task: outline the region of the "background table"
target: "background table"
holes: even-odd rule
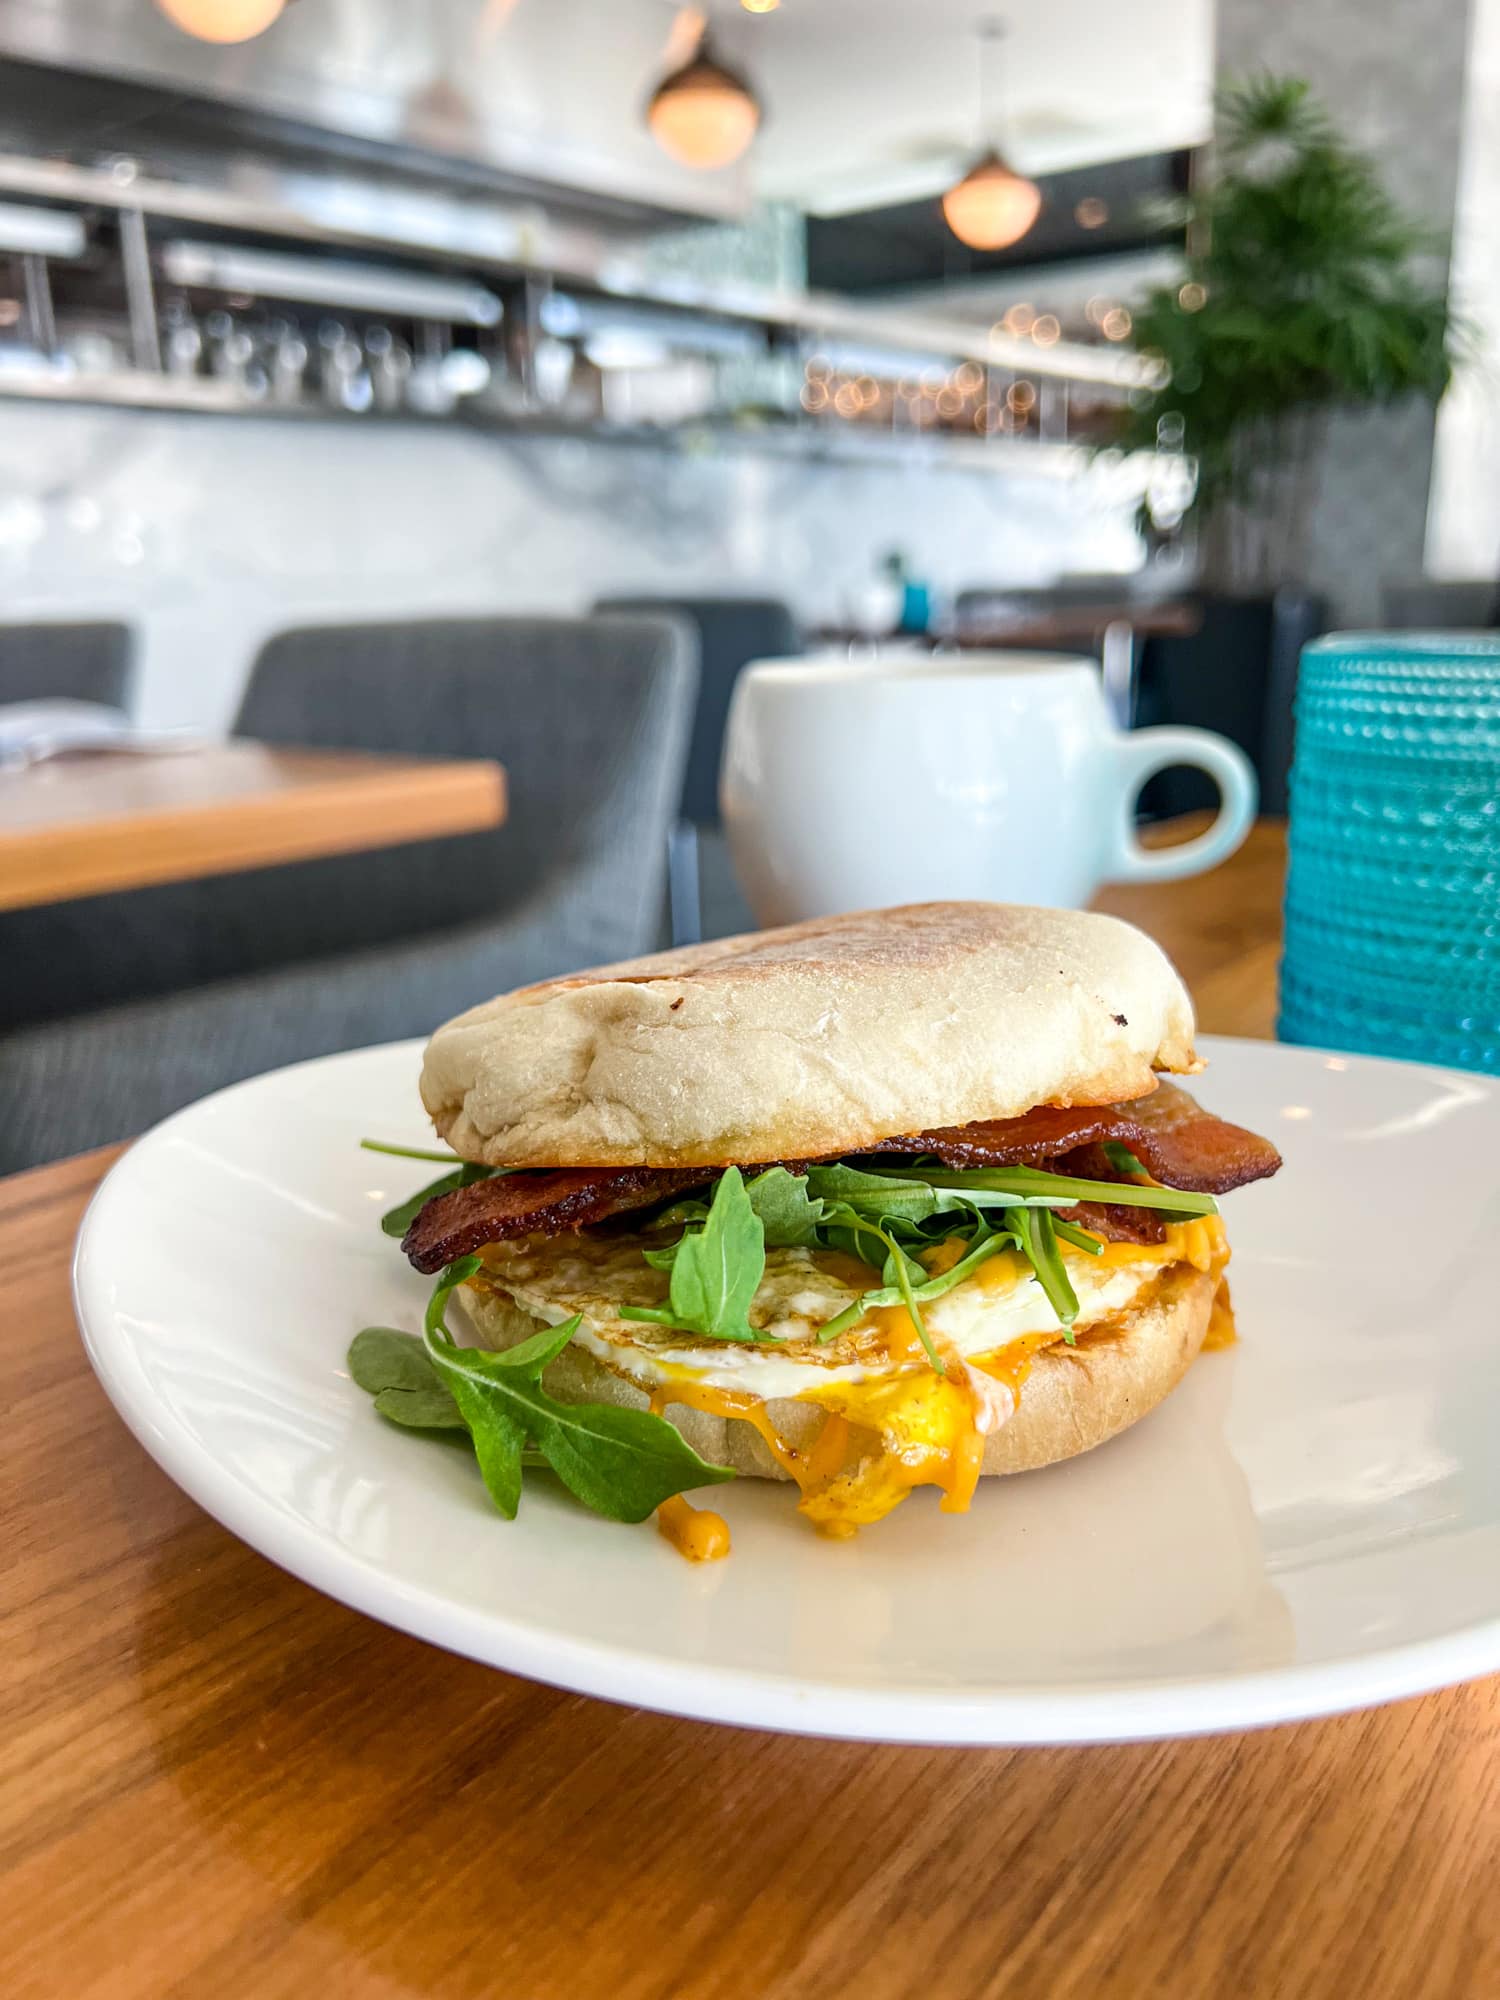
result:
[[[9,1696],[0,1820],[0,1992],[72,2000],[511,1996],[516,2000],[792,2000],[857,1993],[865,2000],[1142,2000],[1143,1995],[1456,2000],[1500,1991],[1500,1686],[1493,1681],[1349,1718],[1199,1742],[1063,1750],[961,1751],[818,1743],[629,1712],[503,1676],[390,1632],[312,1592],[234,1541],[172,1487],[116,1421],[82,1359],[68,1300],[68,1249],[83,1206],[111,1156],[92,1156],[0,1183],[0,1256],[8,1306],[0,1339],[8,1508],[3,1601]],[[1269,1023],[1281,842],[1266,826],[1238,859],[1208,878],[1111,896],[1171,944],[1199,989],[1206,1029],[1236,1031]]]
[[[0,910],[475,831],[501,824],[505,811],[505,773],[493,760],[420,760],[367,752],[282,749],[244,740],[166,754],[100,753],[55,759],[18,771],[0,771]]]

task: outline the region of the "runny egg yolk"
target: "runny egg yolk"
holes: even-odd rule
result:
[[[921,1337],[904,1305],[873,1308],[865,1320],[898,1370],[860,1381],[842,1381],[809,1390],[796,1400],[817,1405],[828,1414],[810,1447],[800,1449],[779,1435],[762,1400],[738,1391],[713,1388],[684,1379],[652,1397],[653,1410],[677,1403],[752,1424],[775,1461],[801,1488],[800,1510],[823,1534],[842,1538],[884,1517],[918,1485],[937,1485],[945,1513],[967,1511],[981,1473],[987,1436],[1015,1412],[1036,1352],[1063,1339],[1061,1328],[1021,1336],[990,1354],[966,1359],[947,1354],[944,1373],[910,1363],[921,1355]],[[1098,1260],[1106,1266],[1185,1263],[1202,1272],[1221,1274],[1229,1255],[1222,1224],[1216,1215],[1169,1226],[1165,1246],[1109,1243]],[[677,1500],[658,1510],[662,1532],[692,1560],[711,1560],[729,1552],[729,1531],[720,1517]],[[1008,1250],[980,1265],[971,1283],[1001,1293],[1023,1279],[1030,1267]],[[1221,1281],[1205,1346],[1224,1346],[1234,1339],[1227,1289]],[[967,1246],[952,1238],[922,1255],[932,1274],[952,1267]]]

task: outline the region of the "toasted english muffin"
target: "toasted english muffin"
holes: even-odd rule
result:
[[[851,914],[657,954],[508,993],[464,1013],[435,1032],[424,1058],[420,1093],[439,1133],[462,1159],[503,1167],[713,1166],[856,1152],[893,1135],[1018,1116],[1039,1104],[1111,1104],[1151,1091],[1156,1071],[1196,1072],[1191,1001],[1161,948],[1133,927],[1103,915],[985,903],[946,903]]]

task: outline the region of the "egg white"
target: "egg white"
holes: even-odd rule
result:
[[[766,1401],[890,1375],[893,1365],[922,1366],[922,1356],[895,1365],[879,1345],[845,1338],[819,1346],[816,1331],[860,1296],[856,1283],[825,1267],[821,1253],[799,1248],[771,1250],[749,1314],[753,1324],[780,1344],[749,1345],[695,1340],[682,1332],[620,1317],[620,1305],[661,1305],[667,1296],[668,1278],[645,1263],[638,1235],[571,1235],[495,1246],[485,1253],[485,1289],[510,1298],[521,1311],[548,1325],[581,1315],[575,1341],[647,1392],[689,1379],[706,1388],[742,1392]],[[985,1267],[922,1309],[925,1323],[940,1348],[968,1359],[992,1354],[1025,1335],[1060,1331],[1060,1322],[1032,1273],[1015,1271],[1014,1259],[985,1278]],[[1158,1260],[1148,1254],[1126,1265],[1102,1264],[1083,1252],[1063,1252],[1079,1302],[1078,1331],[1130,1308],[1176,1254],[1164,1244]]]

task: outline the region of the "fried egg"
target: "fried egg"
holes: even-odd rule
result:
[[[573,1234],[493,1245],[484,1254],[486,1289],[509,1296],[530,1317],[551,1325],[580,1315],[575,1339],[606,1365],[649,1393],[690,1381],[705,1388],[748,1394],[763,1401],[804,1396],[928,1366],[904,1308],[877,1308],[855,1327],[823,1344],[817,1332],[864,1294],[881,1286],[880,1273],[840,1252],[801,1248],[771,1249],[747,1318],[764,1339],[755,1345],[699,1339],[685,1332],[620,1317],[620,1306],[659,1307],[668,1300],[669,1276],[644,1262],[646,1239],[635,1234]],[[923,1320],[939,1352],[976,1363],[1032,1336],[1063,1337],[1060,1322],[1030,1268],[1014,1251],[1001,1251],[942,1297],[922,1306]],[[1079,1302],[1076,1331],[1127,1311],[1166,1265],[1186,1260],[1207,1268],[1219,1227],[1215,1219],[1174,1226],[1160,1245],[1111,1244],[1097,1258],[1068,1246],[1062,1253]]]
[[[952,1290],[922,1307],[927,1332],[944,1366],[934,1368],[904,1307],[875,1308],[830,1341],[819,1340],[820,1329],[881,1282],[879,1273],[844,1253],[807,1248],[771,1249],[747,1318],[763,1339],[755,1344],[714,1341],[620,1315],[623,1306],[662,1306],[670,1279],[643,1260],[644,1236],[601,1231],[497,1244],[486,1250],[474,1290],[518,1313],[518,1327],[579,1318],[573,1342],[663,1413],[677,1404],[750,1425],[776,1465],[802,1488],[801,1509],[823,1532],[842,1536],[887,1514],[918,1484],[938,1485],[947,1512],[967,1509],[981,1469],[987,1437],[1015,1413],[1035,1352],[1064,1338],[1064,1330],[1029,1265],[1014,1251],[1000,1251]],[[1174,1263],[1217,1271],[1228,1257],[1221,1225],[1216,1216],[1170,1226],[1161,1245],[1108,1244],[1098,1257],[1067,1247],[1062,1252],[1079,1302],[1075,1330],[1079,1336],[1131,1312]],[[661,1510],[660,1526],[683,1552],[699,1559],[728,1552],[728,1529],[717,1515],[698,1513],[679,1498]],[[807,1406],[807,1418],[793,1438],[786,1414],[788,1404]],[[928,1254],[935,1271],[962,1252],[956,1243]]]

